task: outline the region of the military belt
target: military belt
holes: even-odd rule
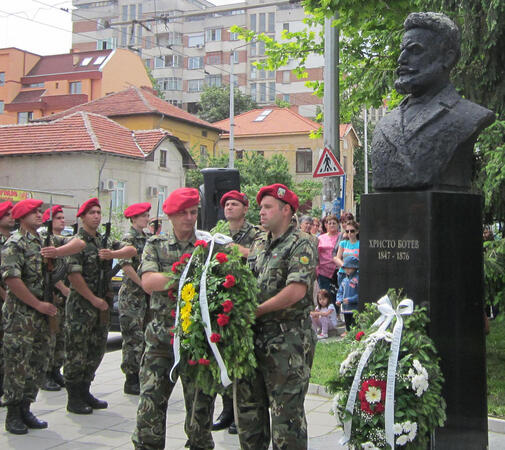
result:
[[[283,332],[283,333],[293,329],[305,329],[311,327],[310,320],[306,318],[296,320],[276,321],[265,322],[263,323],[256,323],[253,328],[256,333],[261,333],[275,331],[273,332],[279,331]]]

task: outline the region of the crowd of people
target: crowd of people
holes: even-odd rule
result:
[[[172,225],[167,233],[159,234],[159,220],[149,220],[150,203],[137,203],[123,211],[131,226],[120,241],[114,241],[109,234],[99,232],[103,212],[99,200],[93,197],[80,206],[77,216],[81,222],[74,236],[60,236],[65,224],[63,210],[58,204],[42,212],[42,201],[33,199],[23,200],[14,205],[9,202],[0,203],[0,297],[3,302],[3,338],[1,375],[2,405],[7,407],[5,429],[12,434],[26,434],[30,428],[45,428],[49,425],[29,411],[40,387],[49,390],[67,389],[67,412],[86,415],[108,407],[107,402],[92,396],[90,387],[105,351],[112,300],[110,285],[113,258],[118,260],[124,275],[119,295],[120,324],[123,340],[121,369],[125,375],[124,393],[139,396],[136,426],[131,439],[136,449],[161,449],[165,447],[165,426],[168,401],[175,385],[168,375],[175,361],[171,343],[175,319],[171,313],[166,274],[180,257],[194,250],[196,224],[200,199],[197,189],[181,188],[173,191],[163,203],[163,211]],[[229,191],[220,200],[232,239],[257,279],[259,294],[254,330],[257,365],[255,376],[238,381],[236,392],[236,412],[233,407],[233,393],[227,389],[223,395],[223,411],[213,423],[215,397],[202,393],[181,365],[179,372],[185,398],[187,447],[194,450],[214,448],[212,431],[228,428],[229,433],[238,433],[241,448],[255,450],[267,449],[272,442],[274,449],[307,449],[307,432],[304,405],[317,338],[324,339],[342,320],[349,330],[357,304],[359,252],[358,225],[351,214],[330,215],[320,219],[303,216],[294,222],[299,205],[297,196],[284,185],[274,184],[260,189],[256,198],[260,211],[260,224],[252,225],[245,220],[250,200],[241,192]],[[40,232],[42,224],[48,225],[48,231]],[[46,297],[49,279],[51,295]]]

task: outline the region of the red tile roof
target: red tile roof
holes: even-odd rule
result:
[[[30,103],[40,101],[40,97],[42,96],[45,91],[45,89],[37,89],[39,90],[22,91],[18,93],[18,94],[11,103],[13,104],[22,103]]]
[[[114,51],[109,49],[110,50],[100,50],[84,52],[42,56],[38,62],[25,77],[32,77],[66,73],[88,71],[97,71],[102,63],[98,64],[95,63],[97,58],[101,56],[108,56]],[[91,58],[89,64],[85,65],[81,65],[86,58]]]
[[[42,121],[50,120],[67,115],[76,111],[87,111],[109,117],[129,116],[139,114],[156,114],[218,131],[222,131],[221,128],[197,117],[161,99],[152,93],[149,88],[142,87],[142,88],[132,87],[125,90],[115,93],[110,94],[106,96],[75,107],[60,113],[38,119]]]
[[[0,126],[0,156],[15,155],[48,154],[74,152],[107,152],[122,156],[142,159],[151,152],[166,138],[177,139],[165,130],[147,130],[140,132],[134,132],[105,117],[86,112],[78,112],[52,122],[35,123],[23,125],[16,125]]]
[[[288,108],[282,108],[274,106],[248,111],[234,117],[234,137],[240,137],[264,135],[295,134],[307,134],[318,129],[321,125],[303,116]],[[225,137],[229,136],[230,120],[226,119],[213,124],[228,131],[223,136]],[[352,124],[340,124],[340,135],[341,139],[352,127]],[[264,119],[258,122],[254,120],[264,115]],[[269,109],[271,112],[266,114]]]

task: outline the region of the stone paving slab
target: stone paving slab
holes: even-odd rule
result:
[[[135,425],[136,410],[138,397],[126,395],[122,392],[124,379],[120,369],[121,351],[114,351],[106,354],[92,386],[92,391],[95,395],[108,401],[109,409],[96,411],[92,415],[82,416],[71,414],[66,411],[66,391],[52,392],[40,391],[37,402],[32,405],[33,412],[41,418],[48,421],[50,427],[45,430],[30,430],[28,435],[18,436],[7,433],[4,428],[6,408],[0,408],[0,450],[43,450],[47,449],[70,450],[93,450],[132,449],[131,435]],[[309,440],[309,450],[338,450],[346,448],[338,444],[342,434],[333,417],[328,414],[333,402],[322,386],[311,385],[305,403],[308,424]],[[167,433],[166,450],[183,450],[186,438],[183,428],[185,414],[181,384],[177,383],[169,403],[167,414]],[[505,450],[505,421],[490,418],[489,450]],[[229,435],[226,430],[213,433],[216,450],[235,450],[240,448],[237,436]],[[217,415],[221,409],[221,400],[218,396],[215,409]]]

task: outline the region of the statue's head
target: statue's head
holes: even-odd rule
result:
[[[397,70],[398,78],[395,82],[395,87],[398,92],[405,94],[411,93],[415,96],[421,95],[435,87],[448,84],[450,71],[458,61],[460,54],[460,32],[455,23],[444,14],[430,12],[410,13],[404,23],[405,31],[400,48],[401,52],[398,61],[399,66]]]

